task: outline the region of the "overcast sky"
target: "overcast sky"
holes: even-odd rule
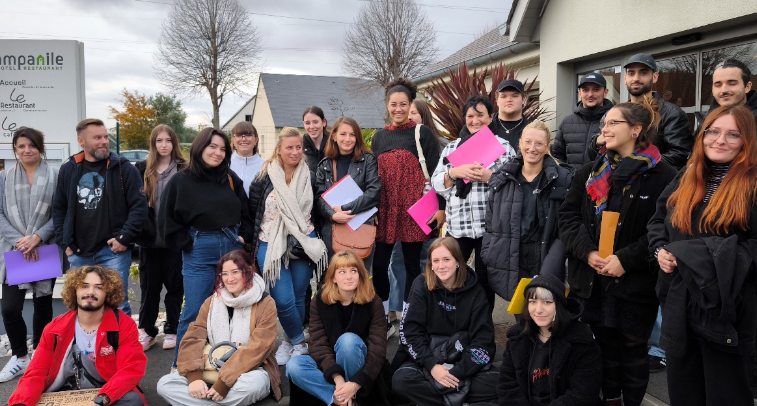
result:
[[[124,88],[149,95],[159,92],[170,93],[154,77],[153,56],[162,28],[162,22],[171,7],[172,0],[0,0],[3,23],[0,33],[1,38],[54,39],[74,39],[84,43],[85,56],[87,116],[106,119],[108,105],[119,106],[119,94]],[[264,72],[336,76],[344,74],[340,65],[340,52],[345,29],[367,0],[240,0],[251,14],[252,24],[258,27],[263,49]],[[485,29],[495,27],[506,19],[511,0],[480,0],[473,2],[461,2],[457,0],[417,0],[437,28],[437,43],[441,60],[468,44]],[[188,116],[187,125],[209,124],[212,113],[209,97],[203,96],[182,101]],[[225,100],[221,108],[221,125],[248,100],[240,97],[232,97]],[[107,119],[108,126],[115,126],[115,121]]]

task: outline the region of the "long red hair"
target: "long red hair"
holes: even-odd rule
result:
[[[692,213],[704,198],[708,173],[707,160],[704,149],[704,133],[716,119],[730,114],[735,120],[744,142],[742,150],[732,161],[727,174],[707,205],[698,226],[699,233],[723,234],[736,229],[747,230],[757,190],[757,129],[754,116],[750,110],[742,106],[722,106],[709,113],[695,141],[694,147],[685,172],[676,191],[671,195],[667,202],[668,207],[672,209],[671,223],[677,229],[689,235],[693,235]]]

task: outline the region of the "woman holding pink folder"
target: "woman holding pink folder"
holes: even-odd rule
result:
[[[455,167],[446,158],[460,146],[467,142],[480,130],[487,127],[491,122],[494,109],[490,99],[484,96],[471,96],[466,102],[463,108],[466,126],[461,129],[459,138],[446,146],[441,154],[443,164],[437,166],[431,180],[432,186],[438,195],[446,200],[447,234],[457,240],[466,262],[475,251],[475,262],[474,267],[479,283],[483,286],[491,311],[494,307],[494,291],[489,284],[486,267],[482,259],[481,249],[484,234],[485,218],[489,189],[488,181],[493,172],[510,160],[516,154],[507,140],[497,137],[505,151],[489,169],[476,162]]]
[[[335,120],[333,130],[329,136],[325,149],[325,158],[318,164],[315,181],[317,193],[315,204],[317,212],[321,217],[321,236],[327,248],[329,259],[335,254],[332,245],[332,228],[334,224],[345,224],[354,218],[357,213],[364,212],[378,206],[380,197],[381,183],[376,159],[363,141],[361,129],[357,122],[349,117],[340,117]],[[362,191],[363,195],[351,202],[340,206],[330,206],[321,196],[345,176],[350,176]],[[363,261],[366,269],[370,269],[373,257],[373,250],[371,255]],[[368,222],[373,225],[373,218]]]
[[[30,362],[26,341],[27,327],[22,316],[25,295],[30,288],[33,293],[34,314],[33,319],[33,345],[35,349],[39,343],[44,327],[51,321],[53,316],[52,299],[54,279],[11,286],[7,283],[6,269],[2,253],[14,250],[21,251],[26,260],[38,260],[37,247],[51,243],[54,233],[51,211],[53,193],[57,182],[58,170],[47,164],[45,153],[44,137],[42,133],[32,128],[20,127],[12,138],[13,150],[17,160],[16,165],[5,171],[0,171],[0,281],[2,285],[2,317],[13,355],[0,373],[0,382],[6,382],[23,374]]]

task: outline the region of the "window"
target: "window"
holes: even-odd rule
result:
[[[252,122],[252,115],[245,115],[245,121],[248,122]]]
[[[694,132],[694,113],[696,110],[697,56],[695,53],[686,55],[656,60],[659,76],[657,82],[653,84],[652,89],[662,96],[663,100],[670,102],[679,106],[686,112],[689,119],[691,132]]]
[[[727,59],[736,59],[745,63],[752,73],[751,80],[753,84],[753,90],[757,82],[757,42],[750,42],[743,44],[720,48],[702,52],[702,74],[701,97],[701,110],[708,110],[712,100],[712,76],[716,66]]]
[[[617,65],[604,68],[595,69],[579,73],[575,83],[578,84],[583,76],[591,72],[597,72],[602,74],[605,78],[607,83],[608,93],[607,99],[611,101],[614,104],[618,104],[620,100],[621,72],[621,67]],[[576,96],[576,101],[578,101],[577,94]]]

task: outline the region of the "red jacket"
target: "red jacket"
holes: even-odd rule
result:
[[[107,394],[113,404],[127,393],[135,390],[142,395],[136,388],[145,373],[147,360],[141,345],[138,340],[137,324],[128,316],[120,310],[115,310],[120,313],[118,323],[113,311],[106,310],[96,338],[96,357],[95,364],[98,372],[106,382],[98,394]],[[28,406],[36,405],[42,393],[62,385],[61,366],[74,340],[77,311],[70,311],[57,317],[45,327],[39,344],[25,373],[8,401],[9,405],[22,404]],[[107,341],[108,331],[119,331],[119,342],[117,352]]]

